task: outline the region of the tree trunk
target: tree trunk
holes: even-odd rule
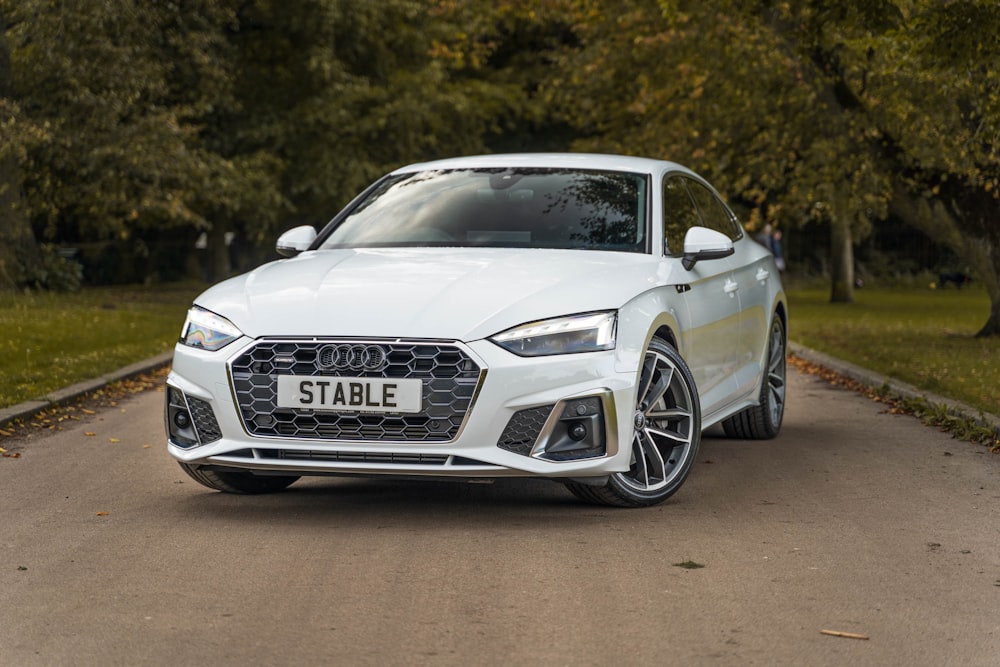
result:
[[[837,214],[831,222],[831,303],[852,303],[854,299],[854,277],[853,242],[850,223]]]
[[[6,104],[0,104],[0,289],[9,289],[25,281],[29,268],[36,266],[39,260],[39,250],[27,216],[21,204],[21,183],[17,155],[11,151],[16,142],[9,133],[15,132],[18,125],[8,122],[14,95],[10,69],[10,59],[6,36],[6,27],[3,14],[0,9],[0,101]]]
[[[231,223],[220,216],[213,224],[207,238],[208,245],[207,249],[208,255],[208,282],[216,282],[232,275],[232,267],[228,239],[231,228]]]
[[[971,239],[966,245],[974,245],[981,259],[979,269],[976,273],[978,279],[983,282],[991,302],[989,319],[976,335],[977,338],[988,337],[1000,337],[1000,247],[989,243],[973,243]]]
[[[39,257],[39,251],[28,221],[19,205],[19,185],[16,170],[10,159],[0,159],[0,289],[9,289],[25,282],[28,268],[37,265]]]
[[[986,337],[1000,337],[1000,300],[991,300],[991,313],[986,323],[980,331],[976,335],[977,338]]]
[[[970,207],[953,207],[951,212],[941,201],[932,201],[913,195],[897,184],[890,207],[893,214],[948,247],[965,263],[976,280],[982,283],[990,299],[990,314],[984,326],[977,332],[976,337],[1000,336],[1000,235],[997,231],[1000,227],[986,211],[981,225],[961,225],[952,211],[967,211]]]

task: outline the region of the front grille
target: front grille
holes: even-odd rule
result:
[[[529,455],[540,433],[554,406],[549,405],[519,411],[512,416],[497,442],[497,446],[502,449],[525,456]]]
[[[483,370],[462,350],[454,344],[399,341],[387,342],[364,342],[365,347],[379,347],[386,355],[376,370],[336,370],[326,355],[332,344],[357,342],[330,340],[262,340],[229,363],[233,388],[245,427],[251,435],[329,440],[446,442],[456,438],[469,410]],[[409,414],[361,414],[277,408],[277,375],[336,377],[415,378],[422,380],[423,405],[420,412]]]

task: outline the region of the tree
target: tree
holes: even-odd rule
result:
[[[0,6],[0,289],[8,289],[25,281],[28,273],[28,267],[37,264],[39,254],[28,219],[21,206],[21,174],[18,168],[22,149],[19,111],[12,101],[12,80],[9,49],[6,38],[5,8]]]
[[[211,228],[206,213],[235,201],[257,202],[269,189],[253,171],[200,144],[200,124],[208,110],[231,103],[231,77],[219,28],[231,20],[232,12],[221,2],[142,3],[131,0],[111,0],[97,5],[79,0],[66,1],[57,7],[39,0],[22,0],[10,4],[6,34],[11,46],[11,99],[18,105],[25,126],[37,129],[33,134],[21,132],[21,169],[24,207],[39,238],[73,243],[88,240],[140,238],[151,231],[190,227]]]
[[[791,3],[768,0],[711,0],[704,2],[636,0],[620,3],[580,0],[574,27],[580,46],[564,50],[560,67],[547,84],[547,95],[585,136],[574,147],[670,156],[706,174],[725,191],[754,227],[765,222],[788,225],[813,218],[830,223],[833,251],[831,301],[853,299],[852,245],[891,212],[934,232],[968,263],[991,295],[991,315],[980,335],[996,335],[1000,318],[1000,273],[997,199],[1000,188],[997,148],[1000,6],[984,0],[954,0],[933,4],[904,0],[813,0]]]
[[[898,21],[885,32],[861,37],[851,49],[865,54],[853,62],[850,80],[882,144],[883,153],[897,179],[892,201],[892,212],[949,247],[984,285],[991,300],[990,316],[976,336],[1000,336],[1000,4],[982,0],[952,0],[928,5],[912,2],[896,2]]]
[[[729,2],[670,3],[636,0],[623,5],[593,2],[578,28],[583,48],[566,53],[560,74],[550,82],[550,95],[587,137],[576,142],[575,148],[656,155],[682,162],[704,174],[722,190],[754,229],[767,223],[792,227],[812,218],[829,222],[841,260],[833,262],[832,299],[843,301],[852,299],[853,282],[852,241],[870,231],[870,218],[886,209],[885,180],[876,168],[875,157],[865,146],[863,130],[851,108],[838,97],[826,74],[785,39],[780,29],[781,17],[767,12],[746,12]]]
[[[4,34],[11,43],[12,91],[7,100],[16,105],[26,126],[41,130],[20,135],[24,206],[38,237],[65,242],[105,239],[133,241],[140,251],[168,230],[182,238],[206,232],[207,275],[213,279],[230,274],[227,240],[234,235],[256,245],[270,244],[276,229],[298,222],[322,223],[369,181],[402,163],[487,149],[486,138],[500,132],[504,119],[518,116],[518,88],[477,76],[478,67],[458,66],[439,46],[461,30],[459,24],[475,8],[462,4],[385,0],[379,3],[346,3],[333,0],[306,0],[290,5],[272,0],[176,0],[165,3],[113,0],[99,4],[70,0],[56,7],[42,0],[9,0],[11,19]]]

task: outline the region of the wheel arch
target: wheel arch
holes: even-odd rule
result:
[[[788,322],[787,307],[784,298],[778,298],[774,306],[773,311],[781,321],[787,338],[788,326]]]
[[[643,357],[651,339],[656,336],[667,342],[683,356],[682,343],[679,335],[680,325],[677,309],[683,306],[665,297],[664,290],[650,290],[621,307],[619,311],[618,356],[616,368],[619,372],[638,372]]]
[[[661,324],[653,333],[651,337],[659,338],[667,343],[677,350],[678,345],[674,331],[669,325]]]

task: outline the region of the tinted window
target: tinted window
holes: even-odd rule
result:
[[[685,234],[689,228],[702,224],[695,205],[690,196],[682,178],[678,176],[669,176],[664,180],[663,189],[663,206],[664,236],[666,244],[665,254],[678,257],[683,255],[683,243]]]
[[[728,210],[722,203],[710,190],[699,183],[690,179],[686,179],[691,194],[698,206],[704,226],[724,234],[734,241],[740,237],[741,233],[739,227]]]
[[[415,246],[567,248],[645,252],[647,180],[642,174],[591,170],[514,168],[510,169],[470,169],[431,171],[399,175],[377,187],[339,223],[322,244],[322,248]]]

